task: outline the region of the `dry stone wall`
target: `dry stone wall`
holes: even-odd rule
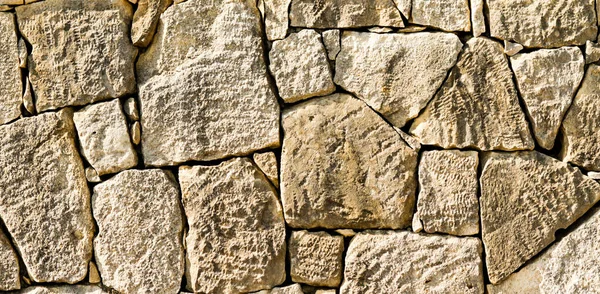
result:
[[[600,4],[593,0],[93,0],[0,0],[0,292],[47,294],[162,293],[358,294],[367,293],[600,293],[600,119],[600,46],[597,42]]]

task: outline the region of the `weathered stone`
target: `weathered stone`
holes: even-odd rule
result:
[[[23,94],[23,105],[27,112],[32,115],[36,114],[35,105],[33,99],[33,95],[31,87],[31,84],[28,77],[26,77],[25,82],[25,86],[26,86],[25,90]]]
[[[585,58],[586,64],[594,63],[600,60],[600,46],[598,43],[592,42],[588,40],[586,43],[585,54]]]
[[[141,141],[141,126],[139,122],[137,121],[133,123],[130,128],[130,134],[132,143],[136,145],[139,145]]]
[[[446,77],[448,70],[455,64],[462,45],[458,37],[453,34],[440,33],[387,34],[361,33],[357,32],[344,32],[342,39],[342,49],[337,57],[336,66],[335,83],[356,95],[385,117],[393,124],[398,127],[402,127],[406,122],[418,115],[421,110],[433,96]]]
[[[296,27],[321,28],[351,28],[377,26],[386,27],[404,27],[404,23],[398,9],[392,0],[326,0],[322,1],[306,0],[293,0],[289,15],[291,26]]]
[[[279,183],[278,176],[279,176],[278,165],[277,159],[275,155],[272,151],[267,151],[269,152],[257,153],[253,154],[253,160],[258,167],[273,184],[277,187],[279,187]]]
[[[484,293],[481,255],[482,251],[481,242],[476,238],[462,238],[440,235],[424,235],[403,231],[365,231],[356,235],[350,243],[345,261],[344,281],[340,289],[341,293],[469,293]]]
[[[33,4],[16,7],[17,18],[20,32],[33,45],[28,64],[30,80],[36,94],[36,107],[39,112],[71,105],[83,105],[93,102],[121,96],[136,91],[136,81],[134,73],[134,60],[138,51],[132,44],[129,36],[132,14],[131,5],[124,0],[107,1],[47,0]]]
[[[85,175],[88,182],[96,183],[101,182],[101,180],[96,170],[92,167],[87,167],[85,170]]]
[[[400,134],[401,137],[409,147],[418,152],[422,147],[422,146],[418,140],[418,139],[408,134],[407,134],[400,129],[396,127],[394,127],[394,128],[398,134]]]
[[[398,133],[366,105],[359,100],[345,94],[335,94],[323,98],[313,99],[285,110],[283,116],[284,139],[281,160],[281,196],[287,223],[294,228],[350,228],[354,229],[375,228],[402,228],[410,225],[415,198],[416,180],[415,176],[417,153],[406,145]]]
[[[103,284],[123,293],[179,293],[184,269],[184,253],[181,243],[183,228],[183,219],[180,207],[178,187],[173,176],[167,172],[157,169],[149,170],[131,170],[122,172],[102,183],[95,186],[92,198],[92,210],[100,231],[94,240],[94,253]]]
[[[21,286],[20,281],[20,271],[18,258],[7,237],[1,230],[0,232],[0,291],[7,291],[20,289]]]
[[[437,145],[447,149],[472,147],[481,150],[509,150],[534,149],[534,143],[529,131],[529,127],[520,108],[519,102],[509,66],[501,45],[486,38],[481,37],[470,39],[461,55],[457,64],[452,70],[448,78],[421,115],[414,120],[409,132],[414,135],[425,145]]]
[[[323,32],[322,31],[322,36],[324,44],[328,54],[328,58],[331,60],[335,60],[337,56],[341,49],[340,47],[341,45],[341,35],[340,30],[335,29],[337,30],[327,30]]]
[[[469,6],[469,0],[438,0],[434,1],[428,0],[412,0],[411,17],[410,22],[417,24],[435,27],[447,31],[471,31],[471,16]]]
[[[140,84],[140,102],[142,134],[142,148],[145,164],[154,166],[171,165],[192,160],[213,160],[231,156],[249,154],[257,150],[279,146],[279,104],[269,85],[262,47],[260,16],[253,1],[190,0],[170,7],[161,15],[154,41],[140,57],[136,67]]]
[[[270,288],[283,282],[286,276],[285,265],[286,248],[285,243],[285,225],[281,208],[275,191],[268,181],[248,158],[235,158],[215,166],[183,166],[179,168],[179,179],[182,191],[183,203],[189,226],[189,231],[186,238],[187,250],[186,281],[188,289],[195,292],[210,293],[227,293],[250,292]]]
[[[94,262],[90,262],[89,264],[88,275],[88,282],[92,284],[96,284],[101,282],[101,279],[96,265]]]
[[[587,170],[600,171],[600,118],[600,98],[600,66],[592,64],[588,68],[583,81],[561,125],[562,141],[562,145],[561,156],[563,161],[567,161],[582,167]]]
[[[128,98],[125,102],[123,106],[123,109],[127,117],[132,121],[138,121],[140,117],[139,116],[139,111],[137,105],[137,104],[134,98]]]
[[[600,172],[588,172],[587,175],[590,178],[596,180],[600,180]]]
[[[264,13],[265,29],[267,37],[270,41],[283,39],[286,37],[289,23],[289,19],[288,12],[291,0],[264,0],[264,5],[265,11]]]
[[[167,7],[171,5],[173,0],[139,0],[137,7],[133,16],[133,20],[131,30],[131,38],[134,45],[141,47],[147,47],[153,38],[160,15]]]
[[[404,28],[397,29],[397,32],[400,33],[411,33],[424,31],[428,28],[424,26],[422,26],[411,25]]]
[[[9,12],[0,12],[0,103],[0,124],[4,124],[14,120],[21,115],[20,108],[22,101],[22,86],[21,75],[19,65],[19,60],[18,41],[16,33],[16,28],[14,15]]]
[[[273,289],[268,293],[273,294],[303,294],[302,288],[300,284],[293,284],[288,286],[282,287],[278,287]]]
[[[4,222],[23,261],[29,277],[36,282],[55,282],[76,283],[85,278],[89,261],[92,256],[92,240],[94,229],[91,213],[89,192],[84,173],[84,169],[75,144],[75,130],[70,115],[65,111],[21,119],[11,124],[0,127],[0,171],[4,172],[0,180],[2,191],[0,195],[0,216]]]
[[[508,41],[504,40],[504,53],[509,56],[512,56],[518,53],[524,48],[521,44],[515,43]]]
[[[478,152],[470,151],[444,150],[442,151],[425,151],[422,155],[419,165],[419,176],[420,192],[418,197],[417,210],[418,218],[422,223],[424,230],[429,233],[440,232],[456,235],[473,235],[479,233],[479,212],[477,171],[478,167]]]
[[[22,0],[0,0],[0,5],[23,5],[24,3],[24,1]]]
[[[27,68],[27,61],[28,53],[25,41],[21,38],[19,38],[18,43],[19,64],[19,67],[22,68]]]
[[[575,47],[564,47],[557,49],[543,49],[532,52],[515,55],[510,60],[520,93],[526,107],[526,112],[532,125],[534,135],[541,148],[552,149],[555,139],[564,116],[572,101],[576,91],[584,75],[584,58],[579,48]]]
[[[336,229],[335,232],[345,237],[351,237],[355,235],[356,234],[354,230],[350,229]]]
[[[498,283],[555,240],[555,231],[567,227],[582,215],[600,199],[600,184],[582,175],[578,169],[536,151],[510,153],[486,153],[482,159],[483,171],[480,179],[481,189],[481,206],[482,238],[485,245],[488,274],[492,283]]]
[[[411,228],[412,226],[412,231],[416,233],[422,232],[424,228],[423,229],[423,225],[420,219],[420,216],[418,211],[416,211],[413,215],[412,223]]]
[[[269,55],[271,72],[273,73],[281,98],[287,103],[292,103],[315,96],[321,96],[329,94],[335,91],[335,86],[332,80],[332,76],[327,59],[327,55],[325,48],[321,42],[321,36],[313,30],[306,29],[296,33],[292,33],[285,40],[275,41]]]
[[[393,32],[394,30],[393,28],[385,27],[369,27],[368,30],[369,32],[380,33],[386,33]]]
[[[470,0],[471,20],[472,32],[475,37],[479,37],[486,32],[486,26],[484,12],[484,0]]]
[[[90,105],[74,113],[74,121],[78,134],[81,147],[82,155],[91,165],[97,172],[101,176],[105,174],[114,173],[133,167],[137,165],[137,155],[131,144],[127,124],[118,99],[113,100]]]
[[[412,0],[393,0],[396,6],[400,11],[405,18],[410,18],[411,8],[412,4]]]
[[[69,285],[67,286],[37,286],[29,287],[23,290],[16,293],[17,294],[110,294],[98,286],[92,285]]]
[[[559,0],[555,1],[539,0],[520,1],[506,0],[487,0],[487,4],[490,29],[491,36],[504,40],[514,41],[527,47],[558,47],[570,45],[583,45],[588,40],[595,40],[597,35],[596,16],[594,5],[595,0]]]
[[[339,286],[342,276],[342,256],[344,248],[344,241],[342,236],[332,236],[325,232],[293,231],[289,241],[290,274],[292,281],[309,285],[329,287],[335,287]]]
[[[320,289],[315,292],[315,294],[336,294],[336,290],[334,289],[327,289],[329,290]]]

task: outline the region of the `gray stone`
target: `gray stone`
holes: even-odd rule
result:
[[[342,256],[344,249],[344,238],[341,236],[332,236],[325,232],[292,231],[288,246],[290,263],[290,274],[292,281],[315,286],[336,287],[340,284],[342,277]]]
[[[288,12],[291,0],[264,0],[264,6],[265,10],[264,15],[265,29],[267,37],[270,41],[283,39],[286,37],[289,23],[289,19]]]
[[[21,115],[20,108],[22,101],[22,86],[21,75],[19,65],[19,58],[18,41],[16,33],[17,28],[15,24],[15,19],[13,14],[9,12],[0,12],[0,80],[2,81],[0,84],[0,125],[14,120]]]
[[[20,289],[21,285],[20,280],[20,271],[19,262],[18,258],[7,237],[1,230],[0,233],[0,291],[7,291]]]
[[[429,0],[413,0],[412,2],[410,22],[417,24],[435,27],[447,31],[471,31],[471,16],[469,6],[469,0],[437,0],[433,1]]]
[[[89,264],[88,275],[88,282],[92,284],[96,284],[101,282],[101,279],[96,265],[94,262],[90,262]]]
[[[412,0],[393,0],[396,6],[400,11],[405,18],[408,19],[410,18],[411,9],[412,5]]]
[[[275,186],[275,187],[279,187],[279,183],[278,176],[279,178],[278,164],[277,159],[275,155],[272,151],[267,151],[269,152],[255,153],[253,155],[253,160],[259,168],[265,175]]]
[[[150,42],[151,42],[154,35],[160,14],[163,13],[166,8],[171,5],[173,0],[139,0],[137,3],[137,7],[133,16],[133,20],[131,30],[131,38],[134,45],[140,47],[147,47]]]
[[[327,30],[323,32],[322,31],[322,36],[324,44],[328,54],[328,58],[331,60],[335,60],[337,56],[341,49],[341,35],[340,30],[334,29],[336,30]]]
[[[509,56],[512,56],[520,52],[524,48],[521,44],[515,43],[508,41],[504,40],[504,53]]]

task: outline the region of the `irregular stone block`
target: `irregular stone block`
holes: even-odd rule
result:
[[[405,18],[410,18],[411,9],[412,5],[412,0],[393,0],[397,7]]]
[[[141,126],[139,122],[137,121],[131,125],[130,130],[131,140],[133,144],[138,145],[140,144],[141,140]]]
[[[265,29],[268,40],[278,40],[286,38],[289,23],[289,19],[288,12],[291,0],[264,0],[264,6],[265,10],[264,15]]]
[[[21,285],[20,280],[20,271],[19,262],[18,258],[7,237],[1,230],[0,233],[0,291],[7,291],[20,289]]]
[[[88,275],[88,282],[92,284],[96,284],[101,282],[101,280],[97,267],[94,262],[90,262],[89,264]]]
[[[480,179],[481,189],[481,206],[482,238],[485,245],[488,275],[492,283],[498,283],[555,240],[555,231],[567,227],[580,217],[600,199],[600,184],[582,175],[578,169],[536,151],[528,152],[502,153],[486,153],[482,159],[483,171]]]
[[[406,122],[418,115],[420,110],[426,106],[446,77],[449,70],[455,64],[462,45],[458,37],[453,34],[440,33],[384,34],[353,32],[345,32],[342,37],[342,49],[336,59],[335,83],[356,95],[385,117],[393,124],[398,127],[404,126]]]
[[[138,50],[132,45],[129,34],[133,11],[130,4],[124,0],[106,1],[48,0],[15,8],[20,32],[34,47],[28,61],[29,77],[36,94],[36,108],[40,112],[72,105],[82,105],[135,92],[136,82],[134,71],[134,61]]]
[[[85,175],[88,182],[96,183],[101,182],[101,180],[97,172],[94,168],[90,167],[86,167],[88,168],[85,168]]]
[[[528,53],[518,54],[510,58],[512,67],[522,99],[525,103],[527,116],[532,125],[534,135],[538,143],[544,149],[553,149],[554,142],[565,113],[571,104],[574,95],[584,75],[584,58],[579,47],[566,47],[557,49],[543,49]]]
[[[187,288],[195,292],[210,293],[227,293],[250,292],[270,288],[283,282],[286,276],[285,265],[286,248],[285,243],[285,225],[281,208],[275,191],[272,186],[259,170],[246,158],[235,158],[215,166],[183,166],[179,168],[179,178],[183,199],[183,203],[189,226],[186,242],[187,246],[186,271]]]
[[[335,29],[337,30],[327,30],[322,32],[322,36],[324,44],[328,54],[328,58],[331,60],[335,60],[337,56],[341,49],[341,35],[340,30]]]
[[[585,52],[585,56],[586,64],[594,63],[600,60],[600,46],[598,43],[592,42],[588,40],[586,43]]]
[[[484,13],[484,0],[470,0],[470,5],[472,32],[474,37],[478,37],[485,33],[487,29],[486,30],[486,25]]]
[[[35,286],[29,287],[23,290],[16,293],[17,294],[110,294],[98,286],[92,285],[69,285],[67,286]]]
[[[501,45],[487,38],[480,37],[469,40],[456,65],[442,86],[420,116],[416,118],[409,131],[420,140],[421,144],[441,146],[446,149],[455,148],[476,148],[480,150],[511,150],[534,149],[534,143],[529,131],[529,127],[521,109],[509,66]]]
[[[23,94],[23,105],[25,109],[29,114],[34,115],[36,114],[35,105],[34,105],[32,89],[31,88],[31,84],[28,77],[26,77],[25,82],[25,90]]]
[[[139,0],[137,3],[137,7],[133,16],[133,20],[131,30],[131,38],[134,45],[141,47],[147,47],[150,42],[151,42],[154,35],[160,14],[163,13],[166,8],[172,4],[173,0]]]
[[[16,248],[20,253],[29,276],[35,282],[77,283],[86,277],[89,262],[92,256],[92,239],[94,231],[90,205],[90,197],[83,166],[75,144],[75,129],[69,113],[63,111],[21,119],[11,124],[0,127],[0,169],[3,173],[0,182],[2,189],[0,196],[0,215],[6,226]]]
[[[134,98],[128,98],[125,102],[123,106],[123,109],[125,113],[129,120],[134,121],[138,121],[140,117],[139,115],[139,111],[137,105],[137,104]]]
[[[504,53],[509,56],[512,56],[520,52],[520,51],[524,49],[524,48],[521,44],[515,43],[508,41],[504,40]]]
[[[344,240],[342,236],[332,236],[325,232],[292,231],[288,246],[290,262],[290,274],[292,281],[309,285],[329,287],[338,287],[342,278],[342,256],[344,248]]]
[[[275,80],[281,97],[286,103],[291,103],[306,99],[315,96],[321,96],[329,94],[335,91],[335,86],[333,83],[325,48],[321,42],[321,36],[313,30],[309,30],[305,29],[297,33],[292,33],[285,40],[275,41],[269,54],[269,58],[271,62],[270,69],[273,74]]]
[[[471,16],[469,6],[469,0],[437,0],[433,1],[429,0],[412,0],[411,17],[410,22],[417,24],[435,27],[447,31],[471,31]]]
[[[482,248],[480,240],[476,238],[463,238],[441,235],[425,235],[402,231],[365,231],[356,235],[350,243],[345,261],[344,281],[340,289],[341,293],[357,294],[364,293],[484,293],[483,277],[481,256]]]
[[[181,242],[183,231],[183,219],[180,207],[178,187],[173,175],[158,169],[132,170],[122,172],[108,180],[95,186],[92,198],[92,210],[100,231],[94,240],[94,253],[103,284],[123,293],[179,293],[184,269],[184,254]]]
[[[22,87],[21,74],[19,66],[19,56],[18,41],[16,33],[17,29],[13,13],[7,12],[0,12],[0,80],[2,81],[0,84],[0,124],[4,124],[16,119],[21,115],[20,108],[22,101]]]
[[[415,198],[417,152],[407,146],[399,134],[364,103],[346,94],[336,94],[325,97],[310,100],[285,110],[283,116],[284,140],[281,158],[281,196],[287,224],[295,228],[347,228],[354,229],[377,228],[402,228],[410,225]]]
[[[273,294],[304,294],[304,293],[300,284],[293,284],[288,286],[282,287],[278,287],[273,289],[268,293]]]
[[[256,153],[253,154],[253,160],[258,167],[273,184],[277,187],[279,187],[279,181],[278,179],[279,175],[277,158],[273,152],[269,151],[270,152]]]

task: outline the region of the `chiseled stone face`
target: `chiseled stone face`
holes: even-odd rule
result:
[[[295,228],[349,228],[353,229],[376,228],[402,228],[410,225],[415,198],[417,153],[406,145],[399,134],[364,103],[346,94],[336,94],[321,98],[315,98],[285,110],[283,117],[284,139],[281,160],[281,197],[288,225]]]
[[[433,1],[429,0],[413,0],[411,8],[411,23],[436,27],[446,31],[471,31],[471,18],[469,6],[469,0],[437,0]]]
[[[0,233],[0,291],[7,291],[20,289],[21,285],[20,280],[20,271],[19,262],[17,256],[8,239],[1,230]]]
[[[4,124],[17,118],[21,115],[20,108],[22,101],[22,87],[21,75],[19,65],[19,52],[17,36],[16,34],[17,30],[14,14],[7,12],[0,12],[0,81],[2,81],[0,84],[0,124]]]
[[[342,256],[344,248],[344,240],[342,236],[332,236],[325,232],[292,231],[288,246],[292,281],[309,285],[329,287],[335,287],[339,286],[342,276]]]
[[[293,0],[291,4],[289,17],[291,26],[296,27],[321,28],[351,28],[375,26],[388,27],[405,27],[400,12],[392,0],[325,0],[321,1],[307,0]]]

